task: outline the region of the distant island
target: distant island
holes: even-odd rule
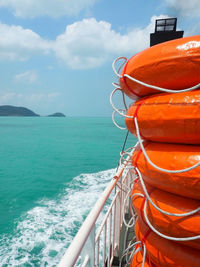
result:
[[[48,117],[66,117],[63,113],[57,112],[56,113],[46,116]]]
[[[29,109],[24,107],[19,107],[8,105],[3,105],[1,106],[0,107],[0,116],[7,116],[24,117],[41,117],[39,116],[41,115],[37,114]],[[65,117],[65,115],[59,112],[56,112],[56,113],[46,116],[48,117]]]
[[[24,107],[19,107],[7,105],[2,105],[4,106],[0,106],[0,116],[31,116],[38,117],[41,116],[28,109]]]

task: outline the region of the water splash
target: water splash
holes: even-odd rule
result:
[[[14,235],[5,235],[0,238],[1,247],[0,248],[0,260],[1,266],[56,266],[72,240],[81,225],[98,198],[115,173],[115,169],[112,169],[96,173],[88,174],[82,174],[74,178],[64,191],[53,200],[45,199],[38,202],[36,207],[30,210],[19,219],[15,230]]]

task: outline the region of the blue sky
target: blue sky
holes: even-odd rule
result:
[[[40,114],[45,115],[56,112],[62,112],[69,116],[111,116],[111,108],[109,102],[109,96],[112,90],[112,82],[116,80],[111,67],[113,60],[120,56],[129,57],[149,46],[149,34],[154,31],[155,18],[178,16],[178,28],[185,31],[185,36],[200,34],[200,0],[194,0],[128,0],[124,1],[114,0],[0,0],[0,105],[8,104],[27,107]]]

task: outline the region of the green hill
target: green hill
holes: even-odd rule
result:
[[[41,116],[28,109],[24,107],[19,107],[8,105],[2,105],[4,106],[0,106],[0,116],[29,116],[33,117],[32,116],[36,117],[37,115],[37,117]]]

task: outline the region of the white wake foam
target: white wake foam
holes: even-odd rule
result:
[[[56,266],[69,245],[78,229],[100,195],[115,173],[114,169],[91,174],[83,174],[74,178],[72,182],[68,185],[64,192],[55,199],[51,200],[41,200],[38,205],[26,213],[18,223],[15,232],[13,236],[3,236],[0,241],[0,265],[5,266]]]

